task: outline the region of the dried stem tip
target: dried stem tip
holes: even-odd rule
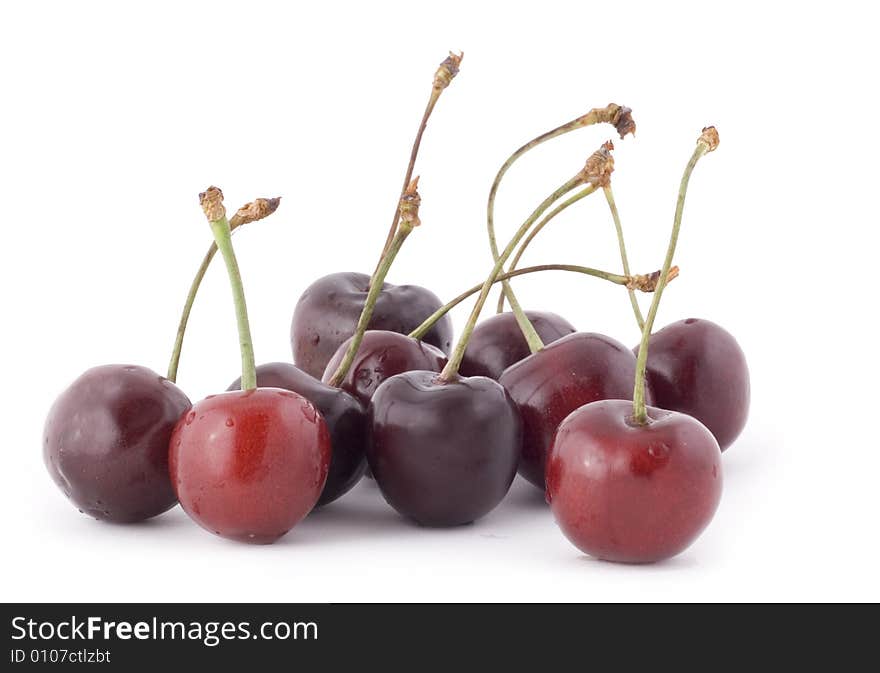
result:
[[[720,140],[717,129],[713,126],[710,126],[703,128],[702,133],[697,142],[707,145],[707,152],[712,152],[718,147]]]
[[[275,212],[280,204],[281,197],[273,198],[259,198],[242,206],[230,219],[230,227],[233,228],[256,221],[260,220],[270,215]]]
[[[412,228],[420,225],[419,213],[419,209],[421,202],[421,198],[418,192],[418,188],[419,176],[411,181],[400,200],[399,205],[400,219],[402,224]]]
[[[621,139],[622,139],[628,134],[635,136],[636,125],[632,117],[632,110],[627,107],[618,106],[612,117],[611,122],[615,127]]]
[[[588,182],[597,187],[605,187],[610,185],[610,176],[614,169],[614,161],[611,151],[615,148],[611,140],[607,141],[596,151],[588,158],[581,173],[584,183]]]
[[[591,110],[586,114],[579,118],[583,125],[588,125],[596,123],[607,123],[613,125],[622,139],[628,134],[635,135],[636,125],[632,117],[632,111],[630,108],[611,103],[604,108],[595,108]]]
[[[463,52],[457,55],[449,51],[449,56],[440,64],[435,74],[433,84],[434,89],[442,90],[449,86],[452,81],[459,72],[460,64],[463,58]]]
[[[200,203],[207,218],[210,222],[216,222],[226,218],[226,211],[223,202],[223,194],[221,190],[214,186],[210,186],[206,191],[199,194]]]
[[[630,276],[625,286],[631,290],[635,290],[648,293],[655,292],[661,273],[659,270],[648,274],[638,274]],[[679,266],[672,266],[667,275],[667,283],[679,276]]]

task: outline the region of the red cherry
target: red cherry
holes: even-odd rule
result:
[[[648,423],[640,426],[632,421],[633,404],[622,400],[607,400],[588,404],[569,415],[559,427],[547,463],[547,499],[559,526],[572,543],[585,553],[604,560],[628,563],[649,563],[669,558],[685,550],[710,522],[718,506],[722,489],[721,453],[716,440],[704,425],[686,414],[648,407]]]
[[[519,409],[523,424],[523,442],[518,473],[543,490],[546,457],[558,426],[571,412],[585,404],[604,399],[632,399],[636,365],[636,358],[628,348],[610,337],[592,333],[575,333],[562,338],[505,370],[499,381],[508,391]]]
[[[445,354],[439,349],[427,343],[396,332],[381,330],[370,330],[365,333],[354,360],[345,377],[339,386],[367,406],[379,385],[394,375],[414,370],[441,371],[447,361]],[[323,378],[325,384],[330,381],[343,359],[352,339],[349,339],[342,343],[327,365]]]
[[[689,318],[669,325],[651,335],[648,348],[647,375],[653,395],[654,403],[662,408],[681,412],[697,418],[713,433],[722,451],[729,447],[740,434],[747,420],[750,400],[750,377],[744,353],[733,336],[720,326],[708,320]],[[633,350],[638,355],[639,346]]]
[[[172,481],[181,505],[190,517],[203,527],[223,537],[253,543],[270,543],[283,535],[308,514],[317,502],[327,478],[331,453],[330,436],[324,419],[309,401],[294,392],[273,388],[258,388],[210,396],[198,403],[180,419],[171,438],[169,462]]]
[[[327,425],[330,434],[332,455],[327,480],[317,505],[321,506],[332,502],[351,490],[367,470],[365,452],[369,425],[365,407],[354,397],[340,389],[327,386],[290,363],[274,362],[256,366],[256,378],[258,387],[279,388],[297,393],[311,402],[320,413]],[[229,385],[228,391],[241,390],[241,378]]]
[[[498,380],[505,369],[529,356],[530,350],[527,342],[512,312],[504,312],[493,316],[479,323],[473,332],[460,367],[460,373],[464,376],[485,376]],[[575,327],[562,317],[554,313],[538,311],[525,311],[526,316],[532,324],[544,344],[548,344],[576,331]]]

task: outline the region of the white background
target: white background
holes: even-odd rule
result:
[[[859,3],[379,3],[213,3],[4,3],[0,13],[0,207],[3,219],[2,286],[3,545],[0,591],[3,600],[265,600],[298,601],[425,600],[879,600],[876,290],[878,120],[876,23]],[[310,280],[331,271],[372,269],[392,214],[410,145],[436,66],[450,48],[465,50],[462,72],[438,104],[420,159],[423,226],[410,238],[389,280],[425,284],[446,299],[482,279],[490,268],[484,229],[485,196],[495,171],[510,151],[537,134],[612,100],[633,107],[638,136],[617,143],[614,185],[636,271],[658,269],[664,253],[680,175],[703,124],[717,124],[722,146],[696,167],[676,259],[683,272],[665,295],[657,326],[691,315],[715,320],[735,334],[749,358],[753,390],[752,418],[740,440],[724,455],[725,491],[719,512],[705,534],[681,557],[652,567],[628,567],[587,560],[560,534],[537,492],[518,480],[502,507],[474,525],[453,530],[422,530],[397,517],[370,482],[313,516],[272,547],[247,547],[216,538],[193,525],[178,508],[146,524],[124,527],[97,523],[76,512],[52,484],[41,462],[42,422],[54,397],[87,367],[105,363],[138,363],[164,373],[184,292],[211,236],[195,196],[210,183],[223,187],[230,210],[256,196],[284,195],[279,213],[235,237],[250,305],[258,361],[289,359],[288,325],[295,302]],[[212,267],[193,315],[178,382],[194,401],[225,388],[238,374],[237,342],[225,271]],[[634,345],[637,335],[625,294],[614,286],[564,273],[517,282],[525,306],[561,312],[582,330],[602,332]],[[572,175],[613,130],[593,127],[552,142],[515,165],[499,194],[497,222],[505,238],[540,200]],[[526,262],[577,263],[618,270],[613,226],[599,195],[569,210],[538,239]]]

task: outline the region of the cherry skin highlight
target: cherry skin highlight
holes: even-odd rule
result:
[[[172,480],[182,507],[192,519],[204,528],[225,538],[252,543],[271,543],[283,535],[308,514],[318,501],[327,478],[331,454],[330,435],[325,421],[312,403],[294,392],[273,388],[258,388],[210,396],[198,403],[178,422],[171,439],[169,461]]]
[[[519,409],[523,424],[523,439],[519,470],[521,475],[542,490],[545,486],[545,462],[557,427],[568,414],[585,404],[604,399],[632,399],[636,365],[636,358],[628,348],[610,337],[593,333],[575,333],[562,338],[505,370],[499,381],[508,391]]]
[[[750,377],[744,353],[733,336],[718,325],[708,320],[689,318],[671,324],[652,334],[649,343],[647,366],[647,376],[653,395],[654,403],[662,408],[684,413],[696,418],[712,432],[723,451],[733,443],[744,427],[748,416],[750,397]],[[638,356],[639,346],[633,350]]]
[[[496,382],[485,377],[460,378],[449,382],[440,381],[435,371],[413,371],[391,377],[378,388],[371,401],[372,433],[367,458],[377,483],[388,503],[401,514],[425,526],[444,527],[469,523],[487,514],[499,504],[508,491],[516,472],[521,436],[520,419],[516,408],[506,391]]]
[[[559,427],[547,463],[547,499],[558,525],[573,544],[585,553],[603,560],[627,563],[652,563],[673,557],[687,548],[710,522],[719,504],[722,488],[721,452],[715,438],[699,421],[685,414],[648,407],[648,424],[639,426],[632,421],[633,404],[623,400],[604,400],[585,405],[569,415]]]
[[[472,334],[460,368],[461,374],[465,376],[485,376],[498,380],[505,369],[529,356],[531,352],[513,313],[505,312],[493,316],[477,325]],[[554,342],[563,337],[576,331],[575,327],[562,317],[554,313],[539,311],[524,311],[526,315],[545,345]]]
[[[291,327],[291,343],[295,365],[317,378],[323,375],[329,361],[343,342],[353,335],[367,296],[370,279],[369,275],[350,272],[341,272],[325,276],[312,283],[301,296],[294,311]],[[441,306],[442,302],[431,291],[416,285],[393,285],[384,283],[368,327],[374,330],[385,330],[406,334],[410,333]],[[424,337],[425,341],[448,354],[451,348],[452,334],[451,318],[443,316]]]
[[[446,355],[436,347],[400,333],[382,330],[370,330],[365,333],[354,360],[340,386],[344,390],[357,398],[366,406],[381,383],[392,376],[409,371],[419,370],[440,372],[447,362]],[[323,377],[325,383],[330,380],[344,357],[351,339],[342,343],[328,364]]]
[[[89,369],[58,397],[46,420],[44,435],[44,461],[53,480],[77,508],[96,519],[122,523],[142,521],[162,513],[174,506],[177,501],[169,476],[168,445],[173,429],[180,418],[191,406],[189,399],[176,385],[148,368],[130,365],[106,365]]]
[[[310,401],[325,420],[330,436],[332,452],[326,483],[317,504],[321,506],[332,502],[351,490],[364,474],[366,467],[366,448],[369,426],[365,407],[351,395],[340,389],[326,385],[289,363],[276,362],[259,365],[256,369],[257,386],[261,388],[268,387],[293,391]],[[234,391],[241,389],[239,378],[227,390]]]

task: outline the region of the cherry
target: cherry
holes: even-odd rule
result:
[[[270,543],[282,536],[311,511],[322,492],[327,477],[331,454],[330,436],[324,419],[309,401],[293,392],[274,388],[255,388],[211,396],[196,404],[176,426],[170,444],[170,468],[178,498],[187,514],[204,528],[228,539],[259,544]]]
[[[274,388],[257,388],[254,356],[243,288],[232,244],[230,227],[219,188],[212,187],[200,195],[200,201],[226,265],[235,305],[242,361],[242,390],[209,397],[195,405],[178,423],[173,433],[169,450],[169,463],[172,481],[182,507],[193,520],[206,529],[226,538],[255,543],[269,543],[286,533],[315,506],[326,482],[331,456],[330,434],[325,420],[312,403],[297,393]]]
[[[562,422],[555,436],[547,462],[547,498],[556,519],[566,536],[581,550],[600,559],[632,563],[656,562],[674,556],[689,546],[709,523],[719,503],[722,486],[720,447],[711,432],[696,419],[683,413],[646,406],[647,386],[646,368],[651,331],[675,252],[689,178],[699,158],[718,147],[718,133],[712,126],[704,129],[682,178],[670,241],[651,306],[644,324],[634,379],[633,402],[610,400],[593,402],[577,409]]]
[[[506,369],[498,380],[508,391],[519,409],[523,424],[523,438],[519,468],[520,474],[533,484],[543,489],[545,485],[545,462],[555,433],[561,421],[577,408],[590,402],[606,399],[631,399],[633,378],[636,370],[636,358],[626,346],[607,336],[593,333],[574,333],[560,339]]]
[[[425,526],[445,527],[470,523],[491,511],[505,496],[516,473],[520,428],[518,413],[509,396],[499,384],[485,376],[444,380],[435,372],[413,371],[392,376],[378,388],[371,403],[372,433],[367,455],[372,472],[386,500],[397,511]]]
[[[476,326],[461,364],[461,373],[466,376],[485,376],[498,380],[504,370],[530,355],[530,349],[513,313],[507,312],[497,314],[483,321]],[[575,328],[566,320],[555,313],[538,311],[525,311],[525,314],[536,330],[543,343],[551,343],[562,337],[575,332]]]
[[[368,425],[365,407],[354,397],[343,390],[326,385],[289,363],[276,362],[261,365],[256,368],[257,387],[284,389],[297,393],[312,403],[324,419],[329,432],[332,451],[326,482],[316,506],[321,506],[334,501],[349,491],[363,475],[366,468],[366,442],[368,435]],[[241,390],[240,378],[228,387],[229,391]]]
[[[547,464],[547,499],[557,523],[571,542],[582,551],[599,559],[628,563],[648,563],[670,558],[687,548],[709,523],[719,503],[722,489],[721,456],[717,442],[705,426],[685,414],[648,407],[648,423],[643,425],[631,422],[632,402],[620,400],[603,400],[581,407],[566,418],[558,429]]]
[[[655,404],[663,408],[681,412],[696,418],[711,431],[723,451],[730,446],[742,431],[748,416],[750,393],[749,373],[744,354],[736,340],[728,331],[708,320],[689,318],[671,324],[652,334],[649,341],[647,372]],[[639,346],[633,350],[638,356]]]
[[[187,396],[174,384],[148,368],[130,365],[104,365],[88,370],[60,395],[49,412],[44,431],[44,460],[52,478],[68,498],[83,512],[100,520],[123,523],[143,521],[170,509],[177,501],[169,476],[168,445],[175,423],[191,407]]]
[[[322,277],[309,286],[298,301],[291,325],[291,340],[294,362],[303,370],[317,378],[322,376],[330,360],[342,344],[354,334],[359,317],[363,310],[370,287],[370,277],[361,273],[341,272]],[[392,285],[383,283],[368,328],[372,330],[384,330],[408,334],[443,304],[438,297],[425,288],[415,285]],[[452,338],[452,324],[448,315],[436,323],[422,339],[447,354],[450,350]]]
[[[351,366],[339,386],[367,406],[380,384],[393,375],[415,370],[422,370],[439,372],[447,362],[446,354],[429,344],[396,332],[374,330],[366,331]],[[331,380],[342,361],[350,345],[350,339],[341,345],[328,364],[323,377],[325,383]]]

